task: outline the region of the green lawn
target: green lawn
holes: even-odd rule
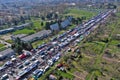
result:
[[[66,12],[68,13],[64,15],[71,15],[75,17],[86,17],[86,19],[88,19],[96,15],[97,12],[95,12],[84,10],[76,9],[72,8],[74,9],[70,9]]]
[[[63,76],[65,78],[70,79],[70,80],[74,78],[74,76],[68,73],[63,72],[59,70],[56,71],[56,72],[59,76]]]
[[[9,43],[11,44],[14,42],[10,39],[5,41]]]
[[[33,25],[33,29],[41,30],[45,29],[44,25],[45,27],[45,21],[43,21],[40,19],[36,19],[32,18]],[[41,22],[43,22],[43,26],[41,26]]]
[[[0,48],[5,46],[5,45],[0,43]]]
[[[38,40],[40,41],[36,41],[32,43],[32,45],[35,49],[38,45],[41,45],[46,41],[42,40]]]
[[[27,35],[35,33],[35,31],[33,30],[28,29],[24,29],[22,30],[18,30],[12,33],[16,35],[19,34],[27,34]]]
[[[4,47],[0,47],[0,51],[2,51],[6,49],[6,47],[2,46]]]
[[[48,38],[41,40],[36,41],[32,43],[32,45],[35,49],[37,46],[44,44],[42,43],[47,43],[48,42],[50,38],[48,36]]]

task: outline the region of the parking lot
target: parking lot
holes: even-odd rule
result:
[[[84,37],[89,35],[92,30],[94,29],[95,25],[99,23],[107,17],[112,12],[111,10],[103,13],[98,14],[98,16],[94,17],[84,24],[83,25],[79,25],[76,27],[67,31],[64,33],[55,37],[48,43],[43,44],[39,46],[35,49],[34,49],[29,52],[30,51],[25,51],[24,54],[23,54],[18,57],[13,56],[11,59],[15,58],[14,59],[14,60],[6,62],[0,69],[0,75],[1,79],[9,77],[9,80],[25,80],[29,77],[34,76],[35,78],[39,78],[43,74],[57,61],[61,58],[60,57],[64,56],[64,55],[63,51],[67,51],[67,50],[72,43],[75,45],[76,43],[81,41]],[[4,74],[5,76],[5,77],[3,76]],[[3,79],[5,80],[7,79]],[[5,75],[6,74],[8,75]]]

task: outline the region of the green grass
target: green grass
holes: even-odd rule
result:
[[[84,10],[77,9],[73,8],[74,9],[69,9],[67,13],[67,14],[64,15],[71,15],[75,17],[86,17],[86,19],[88,19],[96,15],[96,12],[95,12]]]
[[[104,47],[104,43],[102,42],[88,42],[84,44],[85,48],[86,49],[84,50],[86,54],[86,51],[90,51],[91,54],[99,55],[99,53],[102,49]]]
[[[118,43],[119,45],[120,41],[114,40],[112,40],[108,46],[107,48],[108,48],[111,54],[118,54],[119,56],[118,52],[119,54],[120,50],[117,46]]]
[[[44,44],[42,43],[46,42],[44,40],[40,40],[35,42],[33,42],[32,45],[35,49],[38,45]]]
[[[41,40],[36,41],[32,43],[32,45],[35,49],[38,45],[43,45],[41,44],[46,43],[48,42],[50,38],[48,36],[48,38]]]
[[[4,44],[0,44],[0,51],[2,51],[6,49],[5,45]]]
[[[0,48],[6,46],[4,44],[0,44]]]
[[[0,51],[2,51],[6,49],[6,47],[2,46],[4,47],[0,47]]]
[[[77,26],[73,24],[69,26],[68,25],[69,29],[72,29],[76,27]]]
[[[28,29],[24,29],[22,30],[18,30],[12,33],[16,35],[19,34],[27,34],[27,35],[35,33],[35,31],[33,30]]]
[[[7,40],[5,41],[11,44],[13,43],[13,41],[9,39],[10,40]]]
[[[71,80],[74,76],[71,75],[71,74],[63,72],[59,70],[55,71],[58,72],[56,73],[60,75],[58,76],[63,76],[63,77]]]
[[[33,25],[33,29],[36,29],[41,30],[46,28],[44,27],[45,25],[45,21],[43,21],[40,19],[36,19],[32,18]],[[43,22],[43,26],[41,26],[41,22]]]

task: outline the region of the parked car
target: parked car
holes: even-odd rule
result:
[[[51,66],[53,65],[53,61],[52,60],[48,60],[48,65]]]
[[[36,60],[34,56],[31,58],[31,61],[35,61]]]
[[[46,72],[50,67],[48,64],[44,69],[43,72]]]
[[[29,59],[28,61],[27,59],[24,64],[25,65],[29,65],[30,63]]]
[[[43,72],[44,71],[40,71],[37,75],[36,77],[38,78],[42,76]]]
[[[1,78],[1,80],[9,80],[9,78],[8,74],[4,74]]]
[[[34,77],[35,76],[40,72],[40,69],[36,69],[33,73]]]
[[[23,59],[27,57],[25,54],[22,54],[18,56],[20,57],[18,58]]]
[[[21,65],[17,67],[20,69],[24,67],[25,66]]]

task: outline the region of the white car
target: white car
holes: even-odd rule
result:
[[[1,80],[9,80],[9,78],[8,74],[4,74],[1,78]]]
[[[48,60],[48,65],[51,66],[53,65],[53,61],[52,60]]]
[[[51,67],[47,65],[44,69],[43,72],[45,72]]]

